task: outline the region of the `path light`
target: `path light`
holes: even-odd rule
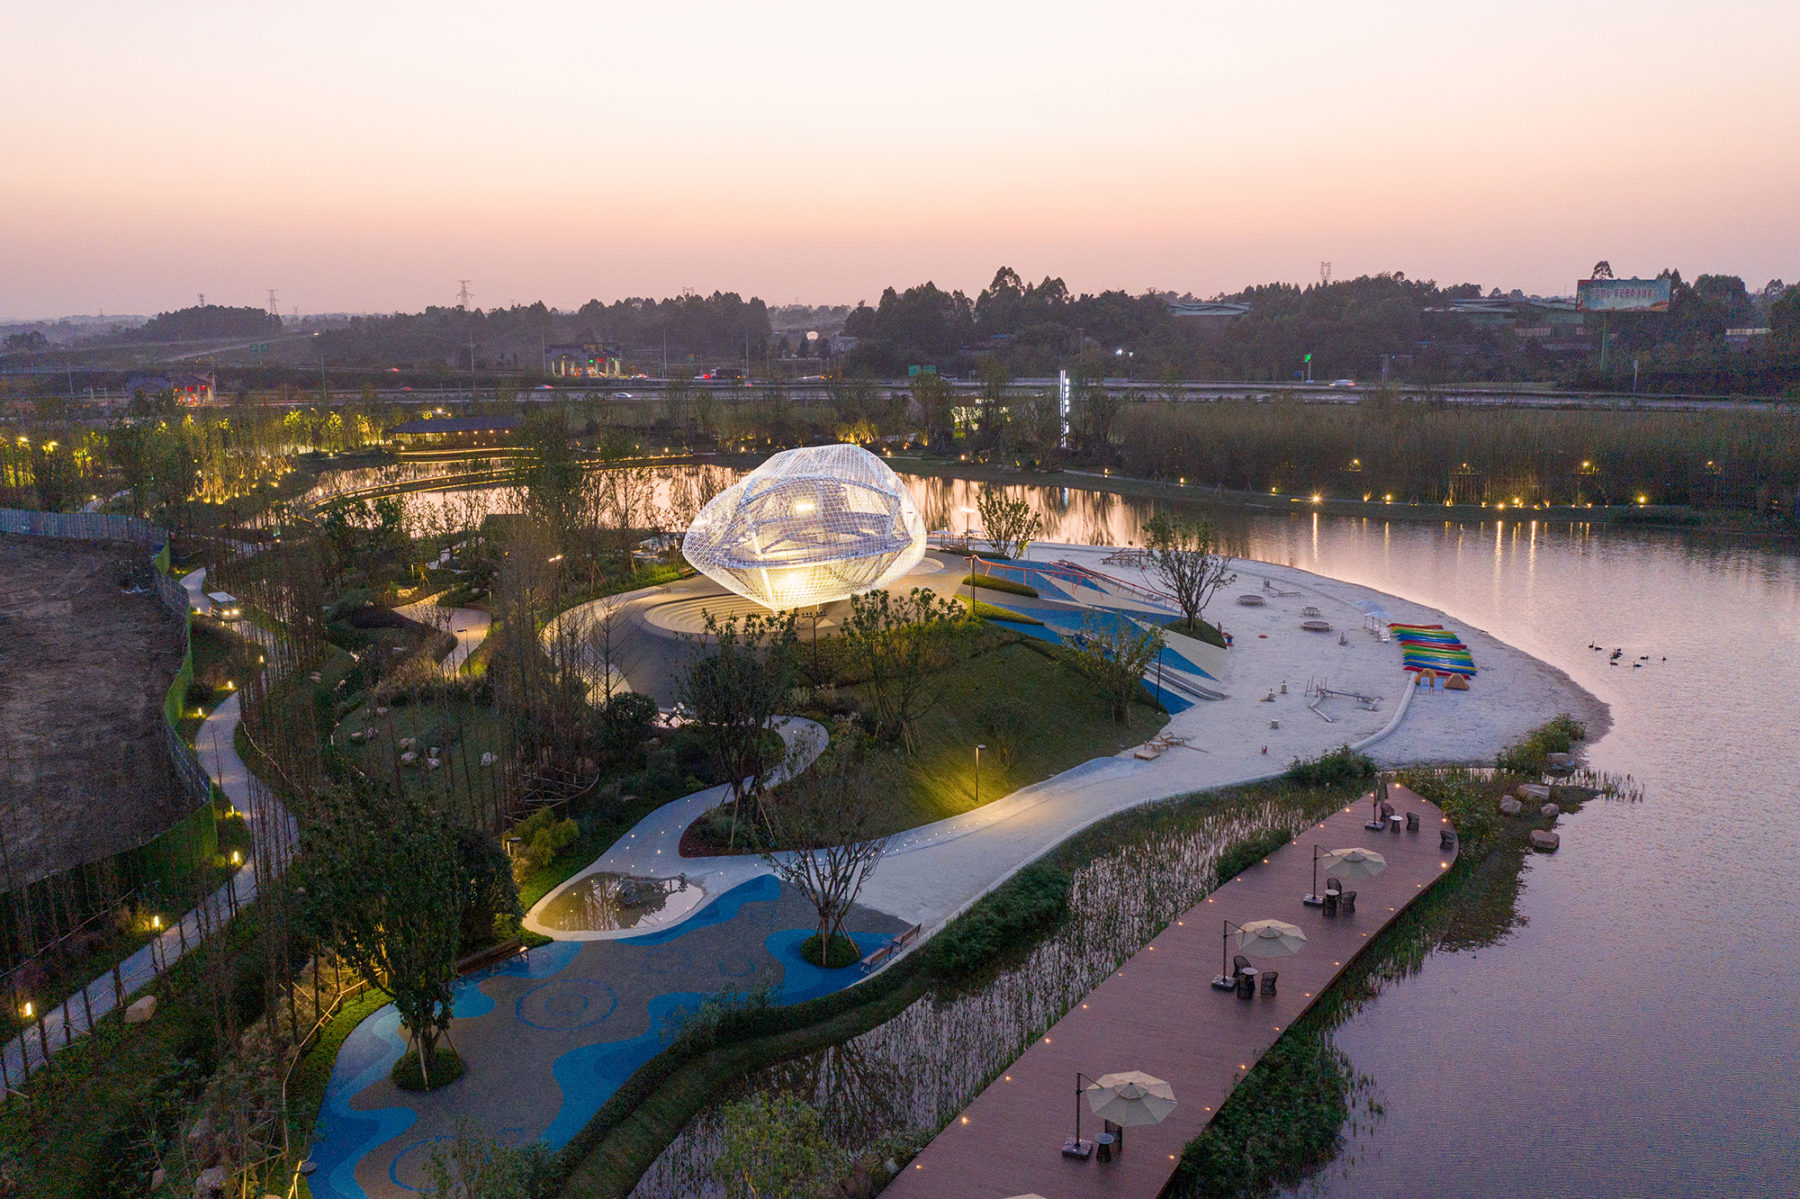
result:
[[[241,864],[241,851],[233,850],[231,856],[231,861],[234,866]]]
[[[32,1002],[28,1000],[23,1004],[22,1015],[24,1019],[29,1020],[34,1018],[34,1007]]]
[[[977,744],[975,748],[975,775],[974,792],[975,806],[980,807],[979,791],[980,777],[980,754],[986,748],[985,744]]]
[[[162,926],[162,919],[160,915],[153,915],[152,920],[152,926],[153,930],[161,930]]]

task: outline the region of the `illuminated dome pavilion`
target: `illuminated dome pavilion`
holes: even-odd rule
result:
[[[819,605],[883,586],[911,570],[923,557],[926,539],[924,523],[900,479],[880,460],[857,446],[840,444],[788,450],[777,454],[708,503],[693,522],[683,543],[684,556],[700,571],[728,589],[776,611]]]

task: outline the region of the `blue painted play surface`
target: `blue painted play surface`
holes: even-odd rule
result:
[[[863,977],[857,966],[827,971],[804,962],[798,952],[812,927],[776,927],[802,915],[776,879],[765,875],[726,891],[675,927],[608,942],[553,942],[458,982],[451,1034],[470,1065],[464,1079],[428,1096],[399,1091],[388,1079],[405,1046],[397,1012],[390,1004],[357,1026],[339,1051],[314,1131],[312,1193],[318,1199],[367,1199],[419,1191],[432,1151],[453,1138],[458,1120],[468,1118],[487,1133],[518,1144],[538,1140],[555,1149],[567,1144],[629,1076],[672,1042],[681,1019],[724,990],[743,993],[757,976],[779,971],[778,1004],[796,1003],[838,991]],[[861,923],[894,923],[887,931],[847,930],[865,954],[888,941],[899,924],[877,916]]]
[[[998,621],[1009,628],[1028,636],[1055,644],[1074,639],[1086,627],[1110,633],[1124,626],[1134,629],[1138,627],[1125,616],[1104,610],[1074,611],[1064,608],[1014,603],[1016,609],[1044,622],[1042,626],[1010,621]],[[1206,679],[1215,678],[1175,650],[1165,648],[1161,653],[1165,666],[1185,671]],[[1194,702],[1165,686],[1161,691],[1161,703],[1171,715],[1195,706]],[[1144,681],[1145,690],[1155,697],[1157,690],[1153,675]]]

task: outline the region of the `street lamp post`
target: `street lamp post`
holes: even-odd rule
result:
[[[985,744],[978,744],[976,748],[975,783],[974,791],[975,805],[978,809],[980,805],[979,795],[980,773],[980,756],[982,751],[986,748]]]

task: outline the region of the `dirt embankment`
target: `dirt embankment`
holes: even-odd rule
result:
[[[138,845],[186,814],[163,740],[162,701],[181,659],[179,627],[148,586],[150,567],[140,549],[0,535],[0,890]]]

